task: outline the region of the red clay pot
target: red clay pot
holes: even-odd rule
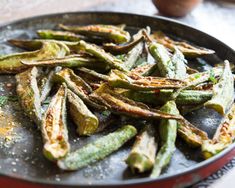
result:
[[[197,5],[203,1],[204,0],[152,0],[152,1],[159,11],[164,15],[174,17],[180,17],[184,16],[193,10]]]

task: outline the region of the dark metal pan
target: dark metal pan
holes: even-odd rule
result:
[[[55,164],[46,160],[43,156],[42,151],[42,142],[40,133],[33,124],[23,114],[17,102],[11,102],[0,111],[0,128],[6,126],[10,123],[15,122],[13,128],[8,130],[6,138],[0,137],[0,185],[6,187],[42,187],[40,186],[65,187],[73,186],[86,187],[119,187],[123,186],[132,187],[182,187],[190,185],[210,175],[232,159],[235,154],[235,143],[228,148],[216,156],[204,162],[200,155],[200,151],[188,148],[179,138],[177,141],[177,149],[169,166],[158,179],[150,179],[147,175],[137,176],[132,176],[124,161],[132,144],[132,140],[120,150],[114,153],[104,160],[88,167],[75,172],[64,172],[58,169]],[[160,17],[154,17],[131,14],[104,12],[81,12],[77,13],[67,13],[41,16],[17,21],[0,27],[0,55],[18,51],[19,50],[7,44],[7,40],[13,38],[34,38],[36,29],[45,29],[56,28],[57,24],[61,23],[68,24],[95,24],[99,23],[106,24],[118,24],[125,23],[128,27],[126,28],[132,32],[147,26],[151,26],[152,30],[161,30],[170,35],[184,39],[201,46],[212,49],[216,51],[216,55],[212,55],[200,60],[206,60],[209,66],[227,59],[232,62],[235,62],[235,52],[230,48],[218,40],[202,32],[177,22]],[[204,130],[208,132],[209,136],[213,135],[221,117],[211,110],[207,110],[203,109],[192,114],[187,117],[190,121],[194,123]],[[105,133],[101,133],[87,138],[78,138],[75,133],[75,128],[71,124],[70,129],[70,142],[72,146],[72,150],[81,146]],[[0,94],[14,92],[15,81],[13,76],[0,75]],[[111,125],[109,129],[115,129],[115,125]],[[199,64],[194,64],[197,68]],[[4,83],[12,83],[12,85]]]

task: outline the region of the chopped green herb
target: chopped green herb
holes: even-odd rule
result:
[[[124,61],[126,56],[125,54],[119,54],[121,55],[117,55],[116,58],[118,58],[120,60]]]
[[[111,112],[107,110],[106,110],[102,112],[102,115],[106,117],[110,115]]]
[[[210,71],[210,75],[209,80],[212,81],[213,84],[216,84],[217,82],[217,78],[216,80],[215,75],[213,69]]]
[[[0,96],[0,107],[2,107],[7,104],[8,101],[13,101],[13,102],[18,100],[18,97],[16,96]]]
[[[195,74],[194,78],[195,76],[195,80],[196,79],[200,78],[200,74]]]

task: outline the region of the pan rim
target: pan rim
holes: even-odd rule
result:
[[[193,172],[209,165],[226,156],[230,152],[235,149],[235,143],[234,143],[220,153],[213,157],[209,159],[203,161],[178,173],[174,174],[169,174],[163,175],[155,179],[152,179],[148,177],[137,179],[131,179],[125,180],[120,183],[120,181],[115,181],[111,183],[110,182],[106,183],[104,181],[93,183],[95,184],[90,184],[79,182],[78,184],[66,182],[66,183],[62,181],[57,183],[50,180],[41,180],[43,179],[38,180],[37,178],[31,177],[30,178],[26,177],[20,178],[13,175],[5,174],[0,171],[0,176],[4,176],[15,179],[28,182],[42,184],[46,185],[65,186],[75,186],[88,187],[92,186],[93,187],[126,186],[137,185],[151,183],[156,183],[162,181],[168,180],[174,178]],[[172,19],[159,16],[154,16],[144,15],[133,13],[118,12],[108,11],[80,11],[78,12],[67,12],[48,14],[41,15],[24,18],[6,23],[0,25],[0,29],[13,25],[23,23],[28,21],[35,20],[42,18],[48,18],[56,16],[71,15],[77,15],[94,14],[98,15],[99,14],[110,14],[122,16],[132,16],[143,17],[143,19],[156,19],[165,21],[180,25],[196,31],[214,40],[224,46],[231,51],[235,58],[235,51],[231,47],[227,45],[223,42],[208,34],[202,31],[191,26]]]

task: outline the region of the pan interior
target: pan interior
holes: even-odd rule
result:
[[[51,183],[56,183],[61,182],[71,184],[107,184],[116,182],[121,184],[124,181],[131,179],[146,177],[148,175],[134,176],[131,174],[124,161],[128,154],[132,145],[133,140],[129,142],[121,149],[108,157],[104,160],[77,171],[73,172],[64,172],[58,169],[56,165],[44,158],[42,152],[42,141],[40,132],[36,127],[23,113],[18,102],[10,102],[0,110],[0,170],[2,174],[8,175],[25,179],[35,178],[39,181],[48,181]],[[28,39],[36,37],[35,32],[38,29],[56,29],[56,25],[60,23],[73,24],[78,24],[105,23],[114,24],[122,23],[124,19],[118,13],[111,21],[109,17],[96,16],[88,14],[67,14],[49,17],[42,17],[21,22],[0,28],[0,55],[21,51],[7,43],[7,39],[20,38]],[[168,168],[164,170],[163,174],[171,175],[179,173],[188,168],[194,166],[202,161],[201,155],[199,150],[191,149],[184,144],[180,139],[177,139],[177,147],[170,164]],[[187,116],[190,121],[204,130],[208,133],[210,137],[214,134],[215,129],[221,120],[221,118],[215,111],[203,109],[194,112]],[[124,123],[118,122],[112,125],[105,132],[89,137],[79,139],[75,132],[75,126],[69,121],[69,136],[71,145],[73,150],[82,146],[114,129]],[[15,95],[15,80],[14,76],[4,75],[0,75],[0,95]],[[202,70],[206,69],[215,63],[222,62],[217,56],[211,56],[206,59],[207,63],[203,65],[204,59],[194,62],[190,64]],[[133,23],[130,19],[127,20],[131,26],[126,29],[133,33],[146,24],[144,22],[138,23],[135,18]],[[167,26],[163,27],[161,21],[154,23],[150,26],[155,30],[159,24],[159,29],[167,30]],[[175,32],[179,33],[180,27],[173,30],[169,25],[169,35]],[[203,46],[207,45],[205,35],[205,42],[200,44]],[[187,32],[185,36],[189,35]]]

